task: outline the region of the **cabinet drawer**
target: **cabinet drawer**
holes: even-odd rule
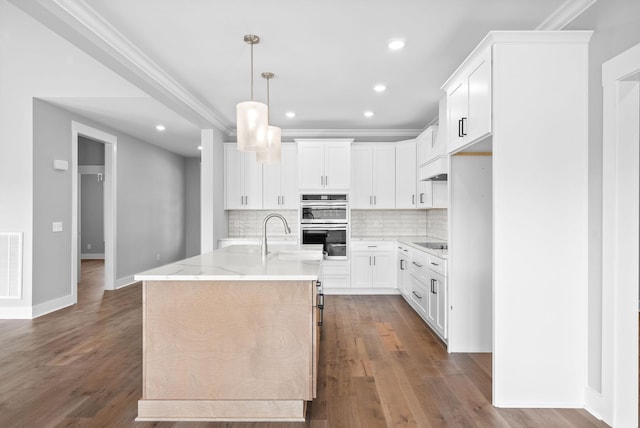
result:
[[[410,289],[410,298],[415,305],[417,310],[422,316],[426,316],[427,312],[428,302],[428,290],[425,284],[419,279],[415,275],[410,275],[410,280],[411,284]]]
[[[322,264],[322,275],[349,276],[350,272],[349,261],[331,261],[325,260]]]
[[[441,275],[446,276],[446,260],[440,258],[436,256],[430,255],[429,256],[429,268],[434,271],[440,274]]]
[[[424,254],[420,254],[413,251],[411,257],[411,261],[409,264],[409,270],[412,274],[426,282],[427,281],[429,265],[429,259],[428,255]]]
[[[346,275],[347,276],[323,276],[323,289],[342,288],[350,288],[350,276]]]
[[[351,251],[364,251],[368,252],[383,251],[393,251],[395,247],[394,241],[351,241]]]

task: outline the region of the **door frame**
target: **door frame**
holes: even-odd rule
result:
[[[116,220],[117,182],[117,136],[72,120],[72,136],[71,141],[72,163],[72,211],[71,231],[72,235],[71,246],[71,280],[72,294],[77,303],[78,262],[79,258],[78,237],[79,188],[78,171],[78,139],[80,135],[102,142],[105,146],[105,162],[104,169],[105,173],[104,188],[104,228],[105,250],[104,290],[115,290],[116,272],[117,224]]]
[[[613,426],[638,426],[638,324],[639,274],[638,270],[640,217],[639,209],[640,167],[640,43],[603,64],[602,69],[603,99],[603,198],[602,225],[603,229],[602,302],[602,389],[599,394],[587,393],[587,407],[599,413],[603,420]]]

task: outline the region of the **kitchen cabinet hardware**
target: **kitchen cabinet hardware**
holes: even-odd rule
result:
[[[461,120],[461,137],[463,137],[467,135],[466,131],[465,130],[465,122],[467,119],[466,117],[462,117]]]
[[[415,194],[413,194],[412,197],[412,205],[415,205],[416,201]]]
[[[377,245],[368,245],[368,248],[376,248],[379,246]]]
[[[404,263],[407,261],[403,259],[401,259],[400,262],[400,269],[402,270],[406,270],[405,265],[404,267]]]
[[[419,201],[422,205],[423,204],[425,203],[424,198],[424,193],[420,193]]]
[[[412,294],[419,299],[422,299],[422,296],[421,296],[414,291],[412,291]]]
[[[429,263],[434,266],[439,266],[439,264],[434,262]]]
[[[413,264],[418,267],[421,268],[424,266],[414,261],[412,261],[412,265]]]
[[[376,256],[373,256],[373,266],[377,265],[376,264]]]

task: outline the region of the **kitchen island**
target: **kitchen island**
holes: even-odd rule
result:
[[[304,421],[307,402],[316,397],[316,387],[321,300],[322,296],[317,290],[322,260],[322,246],[316,245],[271,247],[269,256],[261,256],[260,245],[239,245],[225,248],[164,266],[136,275],[135,279],[143,281],[143,382],[142,397],[138,403],[138,421]]]

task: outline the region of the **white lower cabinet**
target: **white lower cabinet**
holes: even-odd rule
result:
[[[322,267],[323,287],[325,290],[338,289],[346,289],[350,288],[350,262],[347,260],[323,260]]]
[[[351,286],[354,288],[396,288],[395,273],[395,255],[393,242],[362,241],[351,244]]]
[[[396,283],[398,288],[403,296],[407,297],[410,293],[409,263],[411,262],[410,252],[408,246],[402,244],[398,244],[396,249],[397,255],[397,259],[396,270],[397,278]]]
[[[398,287],[402,290],[402,284],[406,284],[407,293],[402,293],[405,299],[424,320],[436,334],[446,342],[448,335],[447,287],[446,274],[446,260],[399,243],[398,248],[398,260],[408,260],[404,263],[399,261],[399,270],[405,263],[408,268],[404,274],[398,271]],[[403,256],[406,250],[407,255]]]

